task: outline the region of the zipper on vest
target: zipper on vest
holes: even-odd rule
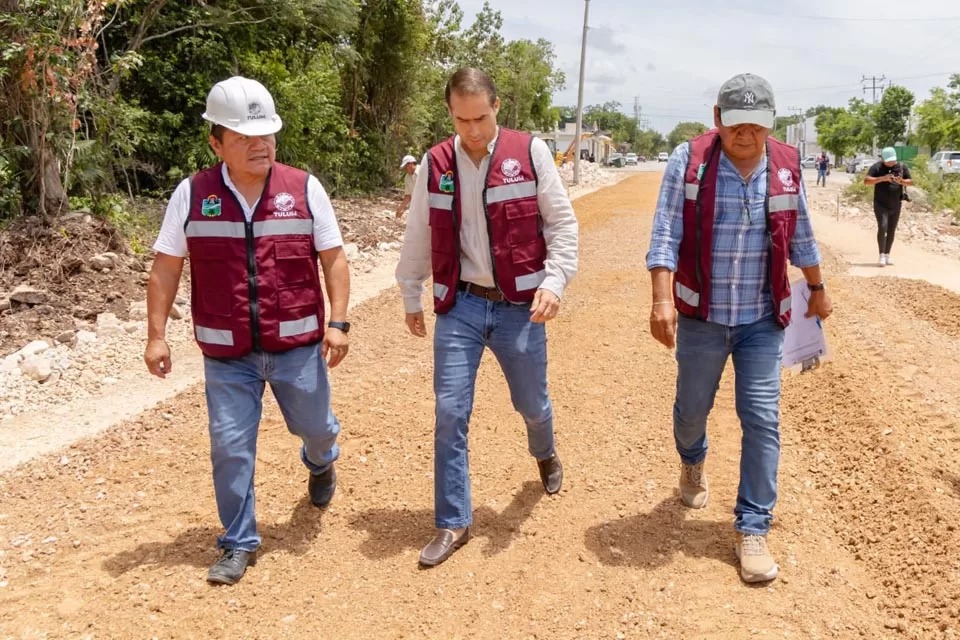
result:
[[[247,260],[248,283],[252,346],[252,350],[260,350],[260,335],[258,291],[254,240],[252,220],[245,220],[245,233]]]
[[[505,299],[511,302],[503,292],[499,284],[496,268],[495,257],[493,248],[494,244],[494,238],[492,234],[492,228],[488,209],[487,198],[487,191],[489,178],[489,174],[496,151],[500,141],[499,134],[493,150],[488,157],[488,165],[484,177],[482,196],[483,211],[488,233],[488,244],[491,261],[491,267],[495,288],[503,295]]]

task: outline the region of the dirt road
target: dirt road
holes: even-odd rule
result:
[[[335,406],[344,428],[339,491],[329,511],[321,515],[305,500],[306,476],[274,404],[268,402],[258,456],[258,513],[264,544],[259,564],[234,588],[212,588],[203,581],[218,529],[211,487],[202,389],[195,388],[91,440],[0,474],[0,637],[27,638],[954,638],[960,626],[960,296],[921,281],[844,276],[848,265],[827,250],[827,274],[837,310],[828,327],[836,361],[808,374],[785,376],[780,501],[770,544],[783,569],[770,586],[748,587],[739,580],[732,549],[732,509],[736,491],[739,433],[728,370],[711,421],[711,504],[697,513],[681,508],[676,494],[677,466],[669,425],[676,363],[646,332],[649,286],[643,263],[659,176],[645,173],[577,201],[582,227],[582,269],[550,331],[551,382],[566,480],[560,496],[544,497],[496,362],[483,360],[470,442],[476,538],[438,569],[418,570],[417,552],[432,530],[432,403],[430,343],[406,335],[395,289],[356,309],[353,352],[334,378]]]

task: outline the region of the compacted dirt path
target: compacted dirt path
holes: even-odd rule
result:
[[[0,474],[0,638],[954,638],[960,627],[960,296],[920,280],[847,276],[847,265],[826,247],[828,279],[837,312],[826,325],[836,360],[810,373],[784,375],[781,494],[770,542],[782,568],[779,580],[759,588],[740,582],[732,549],[732,511],[738,477],[739,432],[728,369],[710,425],[711,504],[696,513],[681,508],[675,489],[678,473],[670,420],[675,371],[673,355],[648,337],[649,281],[643,266],[659,175],[640,174],[575,202],[582,226],[582,269],[550,330],[550,375],[566,482],[560,496],[545,497],[497,364],[487,355],[482,366],[470,439],[476,538],[437,569],[418,570],[417,553],[432,531],[432,363],[430,343],[407,335],[396,289],[356,308],[351,356],[333,375],[336,410],[344,426],[339,491],[330,509],[321,515],[305,498],[307,477],[274,403],[268,401],[258,454],[257,507],[264,542],[260,561],[236,587],[212,588],[204,580],[219,529],[211,487],[204,399],[198,386],[93,438]]]

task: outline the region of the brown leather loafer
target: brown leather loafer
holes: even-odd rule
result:
[[[552,495],[558,493],[561,489],[563,477],[563,468],[558,456],[555,454],[548,459],[537,461],[540,477],[546,493]]]
[[[422,549],[419,560],[421,566],[427,567],[431,567],[439,565],[452,555],[452,553],[467,543],[470,537],[470,532],[468,526],[458,538],[451,529],[439,529],[433,540]]]

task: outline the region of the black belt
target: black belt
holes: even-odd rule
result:
[[[465,281],[458,281],[458,289],[490,301],[501,302],[505,300],[503,294],[494,287],[484,287]]]

